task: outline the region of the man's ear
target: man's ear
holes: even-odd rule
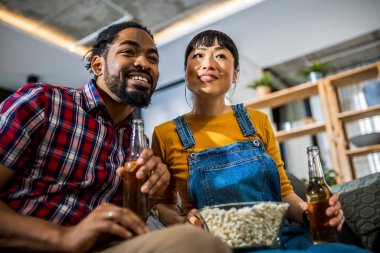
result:
[[[101,76],[103,73],[103,69],[104,61],[103,57],[97,55],[93,57],[91,61],[91,68],[93,72],[96,76]]]

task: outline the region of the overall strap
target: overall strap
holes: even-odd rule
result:
[[[248,114],[247,109],[242,105],[244,104],[236,104],[238,105],[233,105],[231,106],[236,119],[239,125],[244,137],[249,137],[257,133],[250,118]]]
[[[195,144],[195,140],[192,133],[190,128],[185,120],[184,116],[179,116],[173,120],[174,123],[178,134],[182,143],[184,150],[186,150],[194,146]]]

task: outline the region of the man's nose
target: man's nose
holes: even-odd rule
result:
[[[144,69],[149,69],[149,64],[148,59],[144,56],[140,56],[136,57],[136,58],[134,62],[134,67]]]

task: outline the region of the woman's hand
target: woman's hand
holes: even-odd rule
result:
[[[330,206],[326,211],[327,216],[331,217],[329,224],[331,227],[335,227],[339,232],[341,230],[345,219],[343,211],[341,208],[341,205],[339,201],[339,197],[338,193],[334,193],[330,199],[329,200],[329,204]]]
[[[185,221],[185,223],[193,225],[197,227],[204,228],[204,223],[203,225],[202,219],[201,219],[197,209],[191,209],[186,216]]]
[[[339,195],[336,193],[334,193],[329,200],[329,205],[330,205],[326,210],[326,216],[331,217],[329,221],[329,225],[332,227],[336,228],[337,231],[341,231],[343,224],[345,220],[344,214],[342,208],[341,210],[341,205],[339,201]],[[306,202],[302,202],[298,204],[306,213],[307,211],[307,204]]]

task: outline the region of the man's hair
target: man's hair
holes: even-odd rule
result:
[[[213,45],[215,41],[222,47],[228,49],[232,54],[234,58],[234,67],[235,69],[239,68],[239,55],[238,50],[234,42],[229,36],[224,33],[220,31],[214,30],[207,30],[202,32],[201,32],[194,37],[189,43],[186,49],[185,54],[185,70],[187,63],[187,59],[192,50],[200,46],[204,46],[209,47]]]
[[[101,31],[97,37],[95,44],[92,47],[86,54],[84,57],[87,61],[86,67],[92,74],[91,63],[92,59],[96,56],[103,56],[107,54],[110,46],[114,42],[117,37],[118,33],[123,30],[129,28],[135,28],[143,30],[149,34],[152,39],[154,39],[152,34],[150,30],[145,26],[133,21],[127,21],[129,22],[124,22],[112,25]]]

